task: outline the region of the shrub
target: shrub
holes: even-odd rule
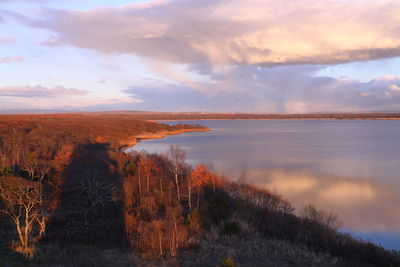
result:
[[[11,167],[7,166],[3,166],[1,167],[0,168],[0,177],[8,177],[13,176],[12,174],[12,170]]]
[[[232,211],[230,206],[228,202],[229,197],[225,194],[221,192],[217,192],[217,194],[213,195],[213,194],[209,196],[208,201],[208,216],[212,222],[216,224],[220,222],[221,221],[225,220],[231,215]]]
[[[237,267],[237,266],[231,257],[227,257],[229,258],[225,258],[221,260],[220,264],[219,264],[215,267]]]
[[[332,230],[337,231],[341,226],[342,228],[342,224],[339,220],[336,214],[323,210],[318,210],[314,205],[310,204],[301,209],[300,214],[303,219],[314,221]]]
[[[234,221],[232,222],[225,222],[223,230],[223,234],[226,235],[232,235],[237,234],[241,232],[241,228],[238,222]]]
[[[201,227],[201,216],[198,210],[194,210],[188,214],[185,220],[185,224],[189,227],[190,230],[195,231],[199,231]]]
[[[130,162],[126,165],[125,170],[125,174],[126,176],[131,175],[135,175],[137,169],[137,165],[133,162]]]

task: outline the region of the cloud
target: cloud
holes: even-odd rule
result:
[[[65,10],[43,9],[32,17],[28,17],[8,11],[4,14],[33,27],[45,28],[52,31],[51,37],[46,41],[46,45],[61,46],[65,45],[91,49],[112,55],[135,54],[142,60],[145,75],[156,77],[161,81],[143,81],[124,89],[128,99],[142,101],[133,103],[109,104],[116,108],[176,111],[199,111],[203,110],[221,112],[270,112],[289,113],[399,111],[400,107],[400,81],[398,77],[385,77],[367,82],[348,79],[316,76],[316,72],[328,64],[400,56],[400,32],[396,25],[400,25],[400,2],[392,0],[367,1],[349,0],[333,0],[323,1],[309,0],[287,1],[257,0],[201,0],[197,1],[181,0],[159,0],[114,7],[105,7],[87,10]],[[7,58],[6,62],[12,62],[12,58]]]
[[[0,64],[6,64],[10,63],[19,62],[23,61],[25,59],[21,56],[10,57],[12,56],[8,57],[4,57],[0,58]]]
[[[301,171],[287,171],[279,169],[262,169],[250,169],[248,173],[249,178],[255,183],[280,194],[289,199],[290,202],[296,205],[297,210],[306,205],[311,203],[321,208],[337,213],[340,220],[343,220],[345,228],[353,230],[366,232],[373,231],[396,231],[400,230],[400,218],[397,211],[398,209],[397,204],[400,200],[399,194],[389,188],[366,179],[349,179],[338,177],[323,176]]]
[[[132,110],[136,110],[138,109],[138,105],[144,101],[140,99],[130,98],[105,99],[104,98],[102,99],[93,99],[80,106],[75,106],[75,108],[77,108],[82,111],[115,111],[120,110],[118,111]]]
[[[192,73],[203,73],[207,79],[195,81],[188,81],[180,77],[178,82],[155,80],[148,79],[124,89],[127,98],[135,102],[101,103],[100,109],[124,109],[170,111],[258,112],[275,113],[348,112],[398,111],[400,107],[400,77],[388,76],[366,82],[342,78],[323,77],[314,75],[324,67],[311,65],[303,66],[262,67],[250,66],[236,66],[223,69],[216,69],[203,64],[189,66]],[[41,86],[26,86],[22,87],[0,87],[0,96],[48,98],[53,98],[57,96],[73,95],[82,96],[86,91],[59,87],[58,91],[54,88],[45,88]]]
[[[54,111],[74,111],[72,112],[83,111],[119,110],[125,109],[130,110],[141,100],[130,98],[111,98],[96,96],[89,96],[83,97],[80,95],[60,95],[52,97],[23,97],[2,95],[0,92],[2,100],[0,103],[0,112],[5,112],[9,111],[13,112],[22,112],[26,111],[30,112],[35,110],[40,111],[40,110],[47,111],[49,110]]]
[[[161,81],[151,81],[141,86],[135,85],[122,91],[135,99],[140,99],[143,101],[135,106],[139,109],[145,110],[172,111],[170,112],[185,111],[209,111],[222,112],[234,110],[246,110],[250,106],[254,106],[255,103],[261,99],[251,94],[244,94],[236,93],[232,90],[227,92],[221,91],[216,91],[209,95],[207,91],[203,91],[204,87],[209,86],[209,84],[198,84],[186,85],[169,83]],[[238,101],[238,97],[240,94],[240,104]]]
[[[181,0],[162,1],[160,0],[121,6],[81,11],[70,11],[46,9],[42,11],[42,19],[18,18],[31,26],[52,30],[56,34],[47,41],[47,45],[69,45],[97,50],[106,53],[136,54],[140,56],[164,60],[170,62],[192,64],[210,61],[213,65],[258,64],[264,65],[289,64],[332,64],[400,56],[400,32],[398,28],[400,21],[400,2],[396,0],[365,1],[351,0],[330,0],[326,1],[312,0],[287,1],[265,0],[203,0],[199,1]]]
[[[184,84],[176,84],[150,80],[144,82],[143,86],[135,85],[123,91],[135,98],[143,99],[141,105],[145,109],[153,109],[174,111],[179,110],[197,111],[202,110],[224,112],[229,112],[233,110],[239,112],[301,113],[324,112],[357,112],[380,111],[392,111],[400,109],[400,77],[385,77],[365,82],[355,80],[316,76],[315,73],[323,67],[313,66],[286,66],[270,68],[263,68],[252,66],[235,66],[223,71],[213,71],[208,74],[208,80]],[[208,68],[200,66],[202,72]]]
[[[8,86],[0,87],[0,96],[5,97],[31,98],[50,98],[60,96],[86,95],[89,91],[70,88],[66,88],[62,86],[57,86],[52,88],[48,88],[38,85],[36,86],[25,86],[21,87],[19,86]]]
[[[396,84],[393,84],[388,87],[390,90],[396,91],[400,91],[400,86]]]
[[[205,96],[199,92],[188,86],[176,84],[167,83],[155,80],[151,80],[150,82],[141,86],[132,86],[122,91],[129,95],[134,99],[139,99],[142,101],[137,106],[138,109],[147,110],[152,110],[179,111],[192,110],[201,107],[205,102],[204,100]]]
[[[0,3],[11,2],[48,2],[48,0],[0,0]]]
[[[0,44],[5,43],[13,43],[14,41],[14,39],[7,37],[2,37],[4,38],[0,38]]]

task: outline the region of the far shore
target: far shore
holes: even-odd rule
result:
[[[152,121],[183,121],[212,120],[400,120],[400,112],[390,112],[382,113],[378,112],[372,113],[306,113],[296,114],[274,113],[219,113],[197,112],[168,112],[124,111],[111,111],[89,112],[65,113],[61,112],[57,113],[43,111],[42,113],[32,114],[20,113],[0,114],[0,118],[21,118],[59,116],[64,117],[72,115],[76,116],[99,115],[104,118],[113,119],[123,116],[125,118]]]
[[[118,112],[103,112],[95,113],[111,117],[123,115],[128,117],[150,121],[190,121],[213,120],[400,120],[400,113],[321,113],[299,114],[278,114],[256,113],[212,113],[190,112],[137,112],[122,111]]]
[[[286,120],[290,121],[297,120],[308,120],[306,121],[313,120],[400,120],[400,116],[399,118],[344,118],[346,119],[338,118],[199,118],[193,119],[187,118],[183,119],[162,119],[146,120],[152,122],[175,121],[179,122],[180,121],[200,121],[229,120],[263,120],[267,121],[280,120]]]

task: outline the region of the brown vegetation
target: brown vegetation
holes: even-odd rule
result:
[[[88,117],[71,117],[33,116],[10,119],[6,118],[0,128],[0,211],[0,240],[6,240],[7,244],[0,243],[0,260],[2,260],[2,247],[17,239],[10,247],[29,258],[32,265],[61,265],[69,262],[74,266],[107,266],[115,263],[115,256],[108,262],[99,251],[118,251],[119,258],[129,261],[130,257],[123,256],[127,250],[132,254],[134,263],[140,266],[146,261],[160,266],[187,265],[201,253],[210,253],[214,255],[197,266],[211,266],[236,263],[243,267],[250,262],[255,266],[271,255],[264,254],[274,245],[267,240],[279,240],[292,247],[302,247],[294,251],[311,251],[326,254],[328,259],[339,258],[343,262],[357,266],[399,266],[397,255],[372,244],[359,241],[337,231],[338,221],[334,215],[311,207],[304,208],[303,217],[294,216],[291,204],[278,195],[251,185],[244,178],[238,183],[219,177],[203,164],[193,167],[186,163],[184,150],[174,145],[164,154],[135,153],[127,154],[115,149],[121,146],[119,140],[145,132],[161,130],[177,130],[169,126],[148,122],[134,121],[124,118],[110,122],[104,117],[90,117],[94,121],[87,122]],[[246,250],[238,240],[245,242],[254,252]],[[14,229],[8,235],[4,229]],[[89,126],[80,125],[84,120]],[[125,125],[133,122],[134,126]],[[190,259],[183,259],[188,254]]]
[[[53,115],[0,115],[0,136],[4,144],[3,150],[0,154],[0,160],[4,159],[5,155],[11,155],[12,165],[19,165],[21,158],[21,149],[17,146],[24,146],[28,140],[31,147],[46,149],[51,149],[53,152],[59,150],[60,146],[68,144],[80,144],[89,142],[106,143],[110,144],[110,148],[116,148],[121,146],[128,145],[135,141],[137,135],[140,138],[151,138],[155,135],[162,136],[171,133],[178,133],[186,131],[203,131],[208,129],[199,125],[179,124],[173,126],[140,120],[136,116],[130,115],[107,115],[85,114],[57,114]]]

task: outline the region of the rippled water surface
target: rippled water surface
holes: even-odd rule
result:
[[[150,152],[163,152],[172,144],[178,144],[187,151],[189,161],[194,164],[198,162],[213,162],[216,170],[236,180],[239,173],[245,171],[248,178],[253,183],[274,190],[288,199],[298,208],[311,202],[318,207],[336,212],[344,223],[345,229],[364,239],[368,239],[389,248],[400,249],[400,121],[370,120],[361,121],[351,120],[211,120],[205,121],[187,122],[201,124],[213,129],[209,132],[189,133],[156,140],[149,140],[138,144],[134,149],[139,150],[145,149]],[[173,124],[178,122],[168,122]]]

